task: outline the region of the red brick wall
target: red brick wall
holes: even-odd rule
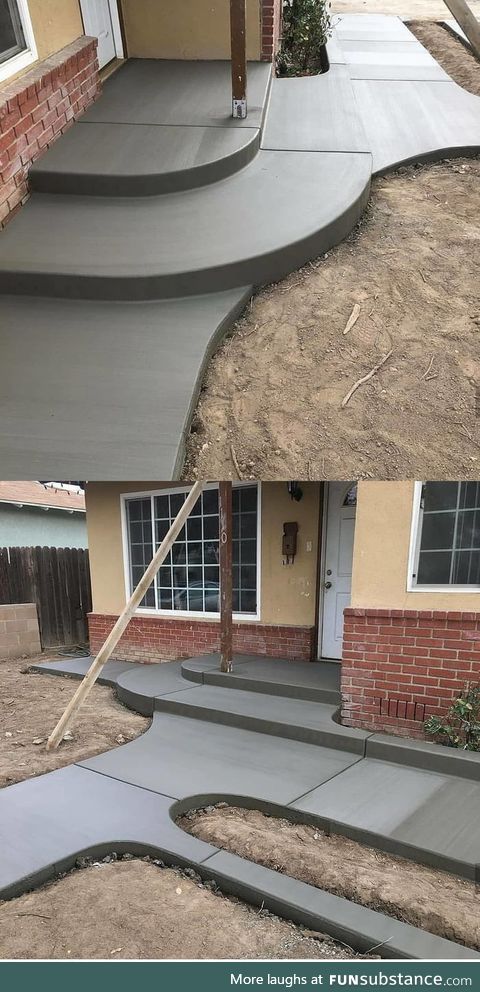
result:
[[[345,611],[342,671],[342,722],[348,726],[392,733],[404,736],[423,737],[423,721],[432,715],[443,715],[468,681],[480,682],[480,613],[401,610],[374,610],[350,608]]]
[[[145,663],[191,657],[219,651],[219,622],[152,616],[136,616],[130,622],[115,651],[115,658]],[[314,627],[277,626],[252,623],[234,623],[233,634],[234,652],[286,658],[293,660],[311,660],[314,648]],[[89,625],[90,647],[93,654],[97,652],[116,621],[116,616],[91,613],[88,618]]]
[[[15,80],[0,87],[0,228],[8,222],[28,197],[28,168],[72,123],[99,96],[100,88],[96,51],[97,39],[82,37],[35,66]]]
[[[261,9],[261,58],[265,61],[273,61],[278,48],[281,31],[281,26],[282,0],[262,0]]]

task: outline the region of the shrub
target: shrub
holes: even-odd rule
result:
[[[438,743],[451,747],[472,751],[480,751],[480,685],[467,684],[462,695],[457,698],[448,711],[444,721],[434,715],[425,722],[424,727],[427,734],[438,739]]]
[[[283,33],[281,50],[277,58],[277,69],[280,75],[299,75],[322,72],[322,49],[331,33],[330,0],[283,0]]]

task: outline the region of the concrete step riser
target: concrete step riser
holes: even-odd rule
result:
[[[205,671],[203,680],[204,684],[233,687],[237,690],[243,690],[294,699],[302,699],[310,702],[316,701],[333,705],[341,703],[339,693],[325,689],[315,689],[311,687],[307,687],[270,682],[263,682],[256,680],[238,677],[229,681],[229,676]]]
[[[241,714],[204,707],[185,702],[180,699],[176,700],[157,698],[155,702],[155,712],[167,712],[199,720],[256,732],[270,736],[274,736],[322,747],[327,747],[358,754],[363,757],[364,749],[364,741],[351,741],[340,734],[330,733],[283,722],[264,719],[246,714]]]

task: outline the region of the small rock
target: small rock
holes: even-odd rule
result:
[[[40,745],[46,742],[46,738],[42,738],[38,737],[36,738],[34,738],[32,742],[35,745]]]

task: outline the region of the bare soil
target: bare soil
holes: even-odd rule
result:
[[[224,897],[173,869],[160,868],[143,860],[123,860],[74,871],[60,880],[9,902],[0,903],[0,957],[17,959],[97,959],[224,959],[229,958],[252,959],[262,958],[281,959],[347,959],[365,957],[323,935],[249,907],[237,900]]]
[[[221,806],[189,813],[178,820],[178,825],[195,836],[247,859],[435,934],[475,949],[480,949],[480,895],[474,884],[452,875],[383,853],[338,835],[328,836],[315,827],[266,816],[259,811]]]
[[[451,14],[443,0],[332,0],[332,12],[341,14],[354,13],[385,14],[403,17],[419,18],[427,20],[447,20],[452,18]],[[468,0],[470,9],[480,19],[480,0]]]
[[[36,661],[46,661],[45,655],[35,659],[0,660],[0,788],[87,758],[131,740],[143,733],[150,724],[150,720],[128,710],[116,698],[109,687],[94,686],[73,725],[73,739],[62,742],[57,750],[49,753],[45,752],[45,742],[64,710],[76,688],[76,682],[71,678],[28,672],[28,667]]]
[[[362,220],[349,238],[335,249],[257,295],[215,355],[207,372],[188,443],[184,477],[341,479],[428,477],[432,479],[477,477],[480,458],[480,375],[479,358],[480,296],[478,274],[480,255],[480,158],[474,157],[403,169],[386,178],[374,179],[370,203]],[[422,41],[436,47],[441,36],[446,68],[473,93],[480,87],[480,64],[445,30],[432,23],[414,28],[423,32]],[[391,347],[394,353],[374,376],[357,390],[344,408],[340,404],[352,385],[385,357]],[[359,319],[347,335],[342,333],[356,303],[361,307]]]

